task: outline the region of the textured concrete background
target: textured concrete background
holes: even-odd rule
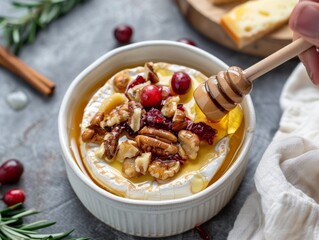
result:
[[[28,64],[54,81],[57,85],[55,94],[49,98],[42,97],[17,77],[0,68],[0,163],[10,158],[17,158],[25,164],[25,172],[19,186],[25,189],[27,196],[25,205],[43,211],[33,219],[40,219],[56,220],[57,224],[49,229],[53,231],[62,231],[74,228],[75,232],[72,236],[86,236],[95,239],[139,239],[114,230],[99,221],[86,210],[75,195],[68,182],[58,141],[57,120],[59,108],[63,96],[72,80],[87,66],[99,57],[110,50],[116,48],[117,44],[113,38],[113,27],[119,23],[129,23],[135,28],[133,42],[148,40],[176,40],[182,37],[187,37],[193,39],[199,47],[218,57],[229,65],[236,65],[246,68],[260,59],[229,50],[213,42],[196,32],[183,18],[173,1],[167,0],[156,1],[134,0],[89,0],[69,14],[61,18],[40,33],[36,41],[22,50],[20,57]],[[202,226],[213,239],[225,239],[232,227],[239,211],[253,186],[253,176],[257,165],[264,151],[271,140],[277,128],[281,113],[278,101],[283,84],[298,62],[297,60],[291,60],[255,82],[252,96],[256,111],[257,123],[254,142],[246,175],[236,195],[224,209],[215,217]],[[29,105],[21,111],[14,111],[6,103],[5,96],[11,92],[18,89],[23,91],[29,96]],[[196,231],[192,230],[166,239],[201,239]],[[0,3],[0,14],[10,13],[7,0]]]

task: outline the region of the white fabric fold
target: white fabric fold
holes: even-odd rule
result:
[[[287,81],[283,89],[280,101],[283,112],[279,128],[272,142],[264,154],[256,170],[254,180],[255,186],[251,195],[249,196],[236,219],[234,226],[228,237],[229,240],[262,239],[290,239],[319,239],[319,117],[319,88],[314,86],[309,79],[303,65],[299,64]]]

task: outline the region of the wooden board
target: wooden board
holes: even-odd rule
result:
[[[238,4],[229,4],[221,6],[217,6],[212,4],[209,0],[175,0],[182,13],[186,18],[197,30],[216,42],[231,49],[232,49],[249,54],[256,56],[267,56],[288,44],[292,41],[292,32],[287,25],[264,37],[240,49],[237,47],[219,24],[221,16]]]

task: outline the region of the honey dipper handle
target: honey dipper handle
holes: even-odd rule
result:
[[[244,71],[245,75],[248,80],[252,81],[259,77],[278,66],[296,56],[313,46],[312,44],[301,38],[300,38],[286,46],[267,57],[248,68]]]

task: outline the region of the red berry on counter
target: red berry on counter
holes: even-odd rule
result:
[[[9,190],[4,194],[3,199],[3,200],[7,206],[11,206],[16,204],[19,203],[23,203],[25,199],[25,194],[23,190],[18,188],[14,188]]]
[[[121,24],[117,26],[116,27],[114,30],[114,35],[117,41],[122,44],[129,43],[131,39],[133,32],[133,30],[131,26],[125,24]]]
[[[171,82],[171,86],[173,91],[177,94],[182,95],[186,93],[189,89],[191,85],[191,79],[189,75],[187,73],[183,72],[175,72],[172,77]]]
[[[21,162],[15,159],[11,159],[6,161],[0,166],[0,183],[3,184],[17,183],[19,180],[24,170],[24,168]]]
[[[195,46],[197,46],[195,42],[193,40],[185,38],[182,38],[177,41],[180,42],[190,45]]]
[[[142,89],[140,97],[141,101],[141,104],[145,107],[155,107],[160,105],[162,100],[162,97],[160,89],[157,86],[153,85],[147,85]]]

